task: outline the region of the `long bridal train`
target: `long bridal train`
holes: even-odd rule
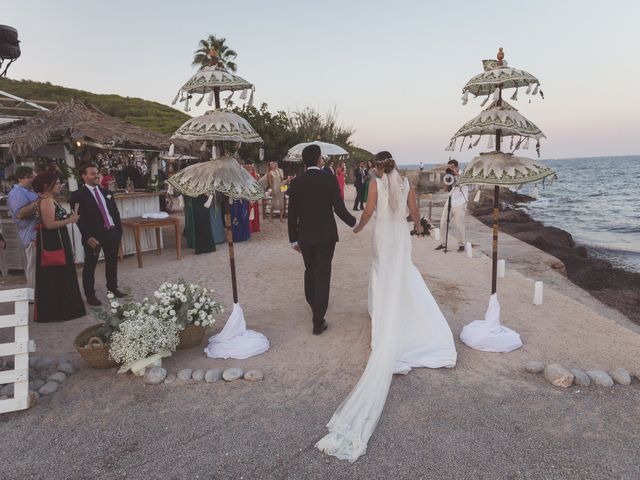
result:
[[[452,333],[443,315],[411,258],[411,241],[406,220],[408,214],[407,201],[410,184],[395,171],[376,180],[378,193],[373,241],[373,257],[369,295],[369,308],[372,315],[372,349],[365,371],[355,387],[333,416],[328,425],[329,433],[317,443],[316,447],[330,455],[353,462],[366,452],[367,443],[375,428],[382,412],[394,373],[408,373],[412,368],[419,367],[438,368],[455,366],[457,357]]]

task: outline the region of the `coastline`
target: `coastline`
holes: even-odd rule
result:
[[[613,265],[610,261],[594,256],[588,246],[577,244],[570,233],[558,227],[547,225],[532,218],[530,214],[522,209],[521,204],[535,200],[531,197],[505,190],[501,194],[499,225],[500,231],[506,233],[551,255],[561,261],[565,270],[557,269],[573,283],[606,305],[618,311],[640,326],[640,273]],[[488,190],[483,190],[479,203],[469,203],[469,212],[485,225],[492,226],[492,196]]]

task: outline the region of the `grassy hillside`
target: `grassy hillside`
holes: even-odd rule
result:
[[[109,115],[123,119],[133,124],[165,134],[171,134],[190,117],[182,112],[162,104],[138,98],[124,97],[112,94],[96,94],[85,91],[54,85],[48,82],[44,83],[27,80],[14,80],[0,77],[0,90],[24,98],[34,100],[49,100],[53,101],[68,100],[75,98],[90,103]]]

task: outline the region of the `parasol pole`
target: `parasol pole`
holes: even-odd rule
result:
[[[494,187],[493,214],[493,223],[492,228],[493,232],[492,253],[492,295],[497,292],[497,273],[498,251],[498,232],[499,210],[499,195],[500,187],[496,184]],[[495,141],[496,143],[496,149],[499,153],[501,150],[501,129],[497,129]],[[497,105],[500,106],[502,102],[502,88],[500,85]]]
[[[234,249],[232,229],[231,218],[231,209],[233,205],[233,200],[231,197],[227,197],[229,201],[228,207],[225,210],[225,226],[228,248],[231,274],[233,298],[234,305],[238,303],[238,294],[236,273]],[[220,110],[220,88],[215,86],[214,91],[215,108]],[[213,144],[220,149],[220,155],[224,154],[223,142],[220,141]]]

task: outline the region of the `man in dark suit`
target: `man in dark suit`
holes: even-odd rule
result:
[[[99,306],[102,302],[96,297],[94,276],[100,250],[104,252],[107,289],[119,298],[126,296],[118,289],[117,272],[117,259],[119,246],[122,234],[122,226],[119,212],[112,192],[99,186],[99,171],[95,164],[89,163],[81,166],[81,174],[85,184],[72,193],[70,200],[71,208],[74,209],[76,204],[79,205],[78,214],[83,216],[78,220],[77,225],[81,233],[85,256],[85,261],[83,271],[83,287],[87,301],[91,306]]]
[[[326,173],[330,175],[335,175],[335,171],[333,167],[332,162],[333,161],[329,160],[327,162],[326,161],[322,170]]]
[[[302,152],[303,161],[307,169],[303,175],[295,178],[288,189],[289,201],[288,221],[289,239],[293,248],[302,253],[305,267],[304,284],[306,299],[313,312],[313,334],[320,335],[328,326],[324,318],[328,306],[331,275],[331,265],[336,243],[339,239],[334,212],[350,227],[356,226],[356,219],[347,210],[341,197],[338,184],[335,176],[325,174],[321,169],[323,164],[320,148],[316,145],[308,145]]]
[[[356,195],[353,210],[356,211],[360,210],[364,210],[364,192],[366,177],[365,166],[365,162],[360,162],[359,166],[355,169],[354,174],[354,186],[356,189]]]

